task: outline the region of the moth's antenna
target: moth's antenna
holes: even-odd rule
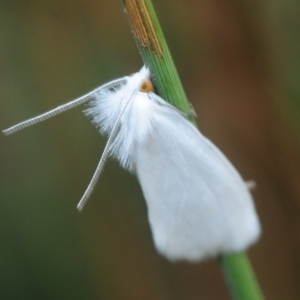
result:
[[[81,211],[91,194],[100,176],[107,159],[109,155],[110,147],[112,142],[115,138],[118,132],[118,131],[120,124],[121,118],[128,105],[133,97],[135,93],[134,91],[133,93],[125,105],[118,117],[113,127],[103,152],[94,174],[84,194],[78,204],[77,207],[78,210]]]
[[[61,113],[80,105],[92,99],[93,98],[95,93],[100,90],[105,88],[110,89],[122,84],[127,80],[126,77],[122,77],[124,78],[117,79],[112,81],[97,88],[81,97],[74,100],[58,107],[43,114],[38,116],[22,122],[2,131],[5,135],[9,135],[14,133],[20,130],[46,120]]]

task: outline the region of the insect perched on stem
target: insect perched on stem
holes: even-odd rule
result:
[[[258,239],[260,232],[260,226],[251,195],[245,183],[237,171],[224,155],[187,120],[184,114],[154,93],[148,68],[143,67],[139,72],[110,82],[77,99],[41,115],[23,122],[3,131],[7,135],[47,119],[88,101],[91,106],[83,112],[92,118],[92,122],[105,134],[109,136],[101,158],[91,181],[78,205],[78,209],[82,210],[94,187],[107,159],[111,155],[118,159],[122,167],[136,174],[141,185],[148,209],[148,216],[156,248],[162,254],[171,260],[183,260],[197,261],[226,252],[238,252],[244,250]]]

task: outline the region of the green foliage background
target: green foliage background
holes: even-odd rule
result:
[[[82,107],[8,137],[0,136],[0,299],[229,299],[229,295],[217,262],[211,261],[196,265],[184,263],[171,264],[155,252],[148,225],[146,208],[140,188],[135,178],[121,169],[115,161],[110,160],[85,210],[79,215],[76,205],[90,180],[106,141],[82,114]],[[259,188],[253,193],[264,230],[261,241],[249,251],[254,268],[267,299],[300,299],[299,236],[299,179],[300,175],[299,128],[300,71],[299,4],[293,1],[208,1],[170,1],[153,1],[187,95],[197,111],[200,130],[220,147],[241,172],[245,179],[255,179]],[[48,110],[79,96],[107,81],[137,71],[142,64],[119,1],[35,1],[0,1],[0,124],[2,129]]]

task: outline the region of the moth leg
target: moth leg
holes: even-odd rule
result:
[[[247,187],[249,191],[252,191],[256,189],[257,187],[257,183],[253,180],[248,180],[244,183],[246,183],[246,187]]]
[[[148,94],[149,98],[153,101],[160,105],[170,108],[175,111],[182,115],[183,117],[188,118],[191,116],[190,113],[187,113],[182,111],[169,103],[163,99],[159,96],[151,92],[149,93]]]
[[[194,118],[196,119],[198,117],[193,105],[190,101],[189,103],[190,109],[188,113],[187,112],[188,117]]]

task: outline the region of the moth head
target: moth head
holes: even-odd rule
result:
[[[139,72],[130,74],[129,77],[133,78],[132,82],[137,85],[139,86],[139,91],[145,93],[154,92],[154,88],[152,83],[150,79],[150,72],[148,68],[144,66],[143,66],[141,70]]]
[[[149,93],[149,92],[153,92],[154,90],[154,88],[152,82],[148,79],[146,80],[144,80],[141,85],[140,88],[140,92]]]

